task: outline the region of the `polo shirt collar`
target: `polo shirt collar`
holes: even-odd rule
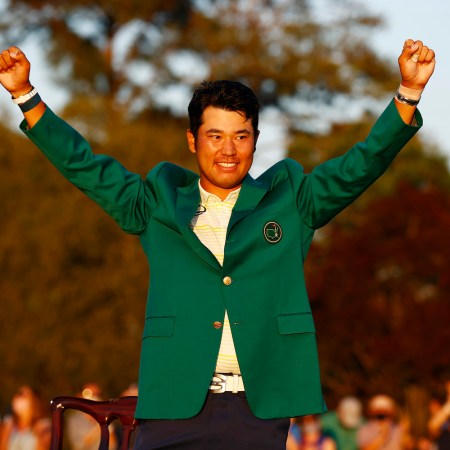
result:
[[[215,202],[222,202],[220,198],[214,194],[210,193],[204,189],[201,185],[200,181],[199,179],[198,184],[202,203]],[[236,202],[240,192],[241,188],[241,187],[238,188],[230,192],[226,198],[222,201],[225,202],[234,203]]]

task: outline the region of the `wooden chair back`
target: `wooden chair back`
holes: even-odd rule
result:
[[[112,399],[105,401],[95,401],[79,397],[67,396],[60,396],[53,399],[50,404],[52,415],[52,434],[50,450],[62,450],[63,445],[64,423],[64,413],[68,410],[74,410],[82,412],[90,416],[99,424],[100,430],[100,441],[99,450],[108,450],[110,439],[110,429],[109,425],[114,421],[118,421],[123,431],[123,436],[121,441],[119,450],[128,450],[130,446],[131,435],[138,425],[138,421],[134,417],[136,406],[137,397],[133,396],[123,397],[116,399]]]

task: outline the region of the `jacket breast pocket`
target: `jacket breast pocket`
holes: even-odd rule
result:
[[[278,326],[278,330],[280,334],[284,335],[306,333],[315,333],[315,327],[312,315],[311,313],[298,313],[294,314],[284,314],[277,317]]]
[[[175,317],[173,316],[166,316],[162,317],[158,316],[151,316],[146,318],[144,329],[143,338],[152,337],[167,337],[172,336],[174,331]]]

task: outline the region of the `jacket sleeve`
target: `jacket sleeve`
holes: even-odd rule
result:
[[[315,167],[312,172],[304,176],[301,184],[298,188],[297,202],[299,210],[308,226],[315,228],[323,226],[366,190],[373,182],[383,174],[398,153],[420,128],[423,122],[419,111],[416,112],[416,118],[417,126],[407,125],[401,120],[393,99],[375,124],[365,141],[358,143],[341,156],[329,160]]]
[[[25,121],[19,126],[29,139],[40,149],[63,176],[98,204],[126,231],[133,234],[139,234],[145,229],[152,208],[156,203],[156,198],[149,185],[144,182],[140,176],[127,170],[114,158],[104,155],[98,155],[93,153],[89,144],[75,129],[58,117],[47,107],[43,116],[33,128],[29,129]]]

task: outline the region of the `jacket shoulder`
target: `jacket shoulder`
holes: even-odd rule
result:
[[[191,185],[194,182],[199,178],[198,174],[175,164],[165,161],[163,161],[154,166],[150,172],[146,175],[146,184],[154,193],[156,199],[158,199],[159,194],[170,191],[173,192],[179,188]]]
[[[164,184],[168,184],[174,187],[182,187],[190,184],[200,177],[194,172],[172,163],[164,161],[157,164],[147,175],[146,179],[148,183]]]
[[[302,179],[304,176],[304,169],[302,165],[298,162],[290,158],[286,158],[276,163],[268,169],[257,178],[256,180],[269,185],[272,187],[276,186],[279,182],[285,181],[289,179],[294,180]]]

